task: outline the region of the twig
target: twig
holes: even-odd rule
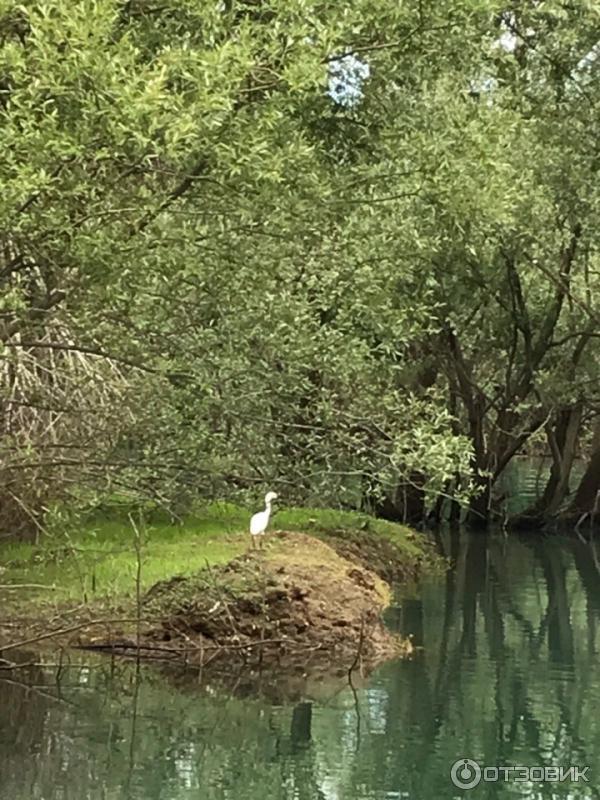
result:
[[[357,720],[357,746],[360,741],[361,717],[357,691],[352,681],[352,672],[360,661],[364,642],[364,613],[361,618],[361,625],[357,650],[354,660],[348,671],[348,682],[353,694],[355,709]]]
[[[231,626],[233,633],[238,635],[238,630],[235,621],[228,604],[224,597],[220,587],[212,571],[211,566],[207,559],[205,559],[206,568],[214,589],[217,593],[220,601],[223,605]]]
[[[361,658],[364,641],[364,614],[361,618],[361,623],[358,646],[356,654],[351,666],[348,671],[349,680],[351,683],[351,675],[354,669],[355,669]]]
[[[22,669],[31,667],[40,666],[38,663],[34,662],[19,663],[8,661],[9,660],[0,659],[0,670],[7,670]]]
[[[139,617],[133,618],[120,618],[93,620],[81,623],[61,629],[57,629],[28,639],[12,643],[0,647],[0,654],[11,650],[21,648],[31,644],[51,638],[56,637],[92,626],[137,622]]]
[[[142,535],[140,530],[133,517],[132,513],[129,513],[129,518],[134,534],[134,545],[136,556],[136,575],[135,580],[136,602],[136,640],[139,658],[140,643],[141,637],[141,586],[142,554]],[[141,516],[140,510],[140,521],[142,521]]]
[[[53,585],[47,585],[31,583],[29,584],[8,584],[0,585],[0,590],[8,589],[8,590],[25,588],[28,589],[42,589],[55,590],[58,588]]]
[[[32,692],[40,696],[55,702],[67,704],[73,706],[78,705],[71,701],[61,697],[57,697],[49,692],[45,692],[37,688],[35,688],[26,683],[4,677],[0,677],[0,682],[20,687],[28,692]]]

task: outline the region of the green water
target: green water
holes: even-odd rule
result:
[[[271,678],[241,674],[228,688],[204,679],[146,668],[137,673],[134,665],[102,660],[56,668],[29,667],[0,680],[0,799],[5,800],[180,800],[361,799],[480,797],[597,797],[600,784],[600,667],[597,638],[600,609],[600,575],[592,550],[582,544],[555,539],[508,539],[461,535],[443,538],[442,545],[454,564],[446,574],[427,581],[415,596],[400,599],[387,616],[392,629],[412,634],[419,649],[412,660],[387,663],[352,691],[344,676],[331,683],[282,674]],[[590,783],[483,783],[468,793],[452,786],[450,766],[461,756],[488,765],[589,766]]]

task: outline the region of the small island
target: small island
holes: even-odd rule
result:
[[[275,516],[279,526],[266,534],[264,547],[253,549],[248,532],[238,529],[248,513],[237,507],[216,505],[205,509],[201,531],[190,526],[139,524],[132,520],[130,545],[112,557],[111,522],[96,520],[99,532],[68,552],[62,552],[50,574],[47,564],[23,568],[17,563],[5,573],[6,582],[0,590],[9,611],[5,624],[0,624],[1,643],[6,660],[17,646],[92,650],[164,664],[169,663],[224,672],[241,665],[282,666],[305,670],[311,667],[345,672],[357,666],[367,670],[385,658],[411,654],[411,643],[387,630],[381,615],[390,602],[393,586],[412,583],[424,569],[432,569],[440,562],[428,538],[400,525],[349,513],[303,509],[282,510]],[[20,585],[27,592],[28,600],[14,598]],[[176,561],[162,559],[168,545]],[[83,605],[78,590],[78,580],[83,577]],[[54,584],[44,585],[52,572]]]

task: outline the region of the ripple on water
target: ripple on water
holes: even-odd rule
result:
[[[412,660],[386,663],[366,681],[357,676],[355,693],[342,679],[335,687],[313,683],[307,697],[273,703],[284,693],[253,692],[260,678],[224,687],[143,669],[136,680],[135,666],[94,660],[65,667],[57,680],[54,670],[31,666],[0,682],[0,797],[15,800],[156,800],[248,800],[281,799],[370,800],[453,798],[465,795],[451,783],[450,768],[457,759],[473,759],[482,765],[591,766],[591,776],[600,774],[600,660],[597,656],[600,603],[600,575],[590,554],[580,543],[538,538],[497,539],[461,534],[443,540],[453,565],[447,574],[425,582],[417,595],[399,598],[387,617],[392,629],[412,637],[417,649]],[[537,783],[500,783],[477,789],[495,797],[588,797],[586,784],[543,786]]]

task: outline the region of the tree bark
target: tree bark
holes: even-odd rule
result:
[[[600,417],[596,422],[592,446],[592,452],[585,471],[573,498],[566,512],[566,517],[580,517],[586,514],[597,520],[600,509]]]
[[[557,414],[554,423],[546,425],[546,435],[552,458],[550,473],[542,494],[530,507],[510,521],[511,527],[528,526],[536,526],[540,527],[551,519],[557,513],[569,494],[571,473],[576,453],[583,412],[581,403],[571,407],[562,409]]]
[[[546,516],[555,514],[569,493],[569,481],[575,456],[583,411],[581,404],[571,408],[562,410],[559,414],[555,431],[549,430],[547,434],[553,460],[550,476],[539,504],[539,511]]]

